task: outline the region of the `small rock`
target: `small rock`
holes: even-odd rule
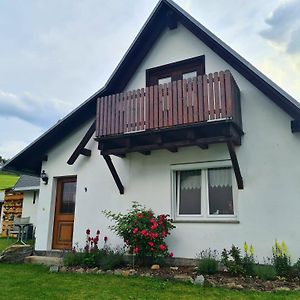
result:
[[[112,270],[106,270],[106,274],[110,274],[110,275],[114,273]]]
[[[277,291],[279,292],[280,291],[290,291],[291,289],[287,287],[278,287],[274,290]]]
[[[75,272],[80,273],[85,273],[85,269],[81,268],[75,270],[77,271]]]
[[[117,270],[114,270],[113,274],[114,272],[114,275],[122,275],[123,270],[119,269],[115,269]]]
[[[155,264],[151,266],[151,270],[159,270],[160,269],[160,265],[156,264]]]
[[[55,265],[51,266],[50,267],[49,272],[52,273],[57,273],[59,270],[59,266]]]
[[[132,276],[137,274],[137,271],[134,269],[128,269],[130,270],[126,270],[122,271],[121,275],[127,277],[128,276]]]
[[[241,285],[237,284],[233,282],[230,282],[225,285],[225,286],[230,289],[240,289],[240,290],[245,288]]]
[[[151,273],[143,273],[139,276],[144,277],[151,277],[152,276]]]
[[[198,285],[203,286],[205,281],[205,279],[203,275],[199,275],[195,278],[194,283],[196,285]]]
[[[98,269],[99,268],[95,267],[91,269],[91,273],[97,273]]]
[[[216,286],[215,282],[214,282],[211,280],[210,279],[206,279],[205,281],[205,285],[207,286],[214,287]]]
[[[192,277],[188,275],[181,274],[179,275],[175,275],[173,278],[176,280],[184,281],[185,282],[189,282],[193,283],[194,282]]]
[[[105,272],[103,270],[99,269],[97,272],[96,270],[96,274],[103,274]]]
[[[63,266],[59,268],[59,272],[67,272],[67,268],[64,266]]]
[[[177,271],[179,268],[176,266],[172,266],[171,265],[170,270]]]

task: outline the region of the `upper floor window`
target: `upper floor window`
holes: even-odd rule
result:
[[[204,55],[200,56],[161,66],[153,68],[146,70],[146,86],[150,86],[159,84],[163,84],[178,80],[186,79],[194,77],[205,74],[205,59]]]

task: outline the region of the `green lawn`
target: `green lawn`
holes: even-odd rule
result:
[[[16,239],[11,239],[11,237],[8,241],[7,238],[0,238],[0,253],[10,245],[16,241]]]
[[[14,186],[19,177],[19,176],[16,175],[11,173],[5,172],[1,172],[0,170],[0,190]]]
[[[114,299],[163,299],[167,300],[174,299],[186,300],[191,299],[274,299],[300,299],[300,292],[287,292],[269,293],[257,292],[237,291],[214,288],[203,288],[189,284],[177,282],[168,282],[150,278],[134,277],[125,277],[110,275],[87,274],[67,273],[49,273],[47,267],[35,265],[14,265],[0,264],[0,299],[87,299],[103,299],[107,300]]]

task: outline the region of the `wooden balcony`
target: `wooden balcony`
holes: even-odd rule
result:
[[[150,151],[164,148],[176,153],[178,147],[197,145],[203,148],[207,148],[209,144],[231,141],[238,146],[241,142],[242,124],[239,88],[229,70],[196,77],[191,79],[178,81],[162,85],[157,85],[113,95],[109,95],[98,99],[96,121],[96,139],[99,143],[99,148],[103,155],[114,155],[123,156],[130,152],[139,152],[150,155]]]

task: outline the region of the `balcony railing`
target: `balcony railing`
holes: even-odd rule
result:
[[[178,126],[191,125],[197,123],[218,121],[229,119],[236,123],[240,128],[242,127],[239,89],[231,73],[227,71],[216,72],[186,80],[180,80],[170,83],[162,85],[157,85],[136,90],[107,96],[98,99],[97,106],[96,131],[96,137],[101,139],[107,136],[120,135],[150,130],[158,130]]]

